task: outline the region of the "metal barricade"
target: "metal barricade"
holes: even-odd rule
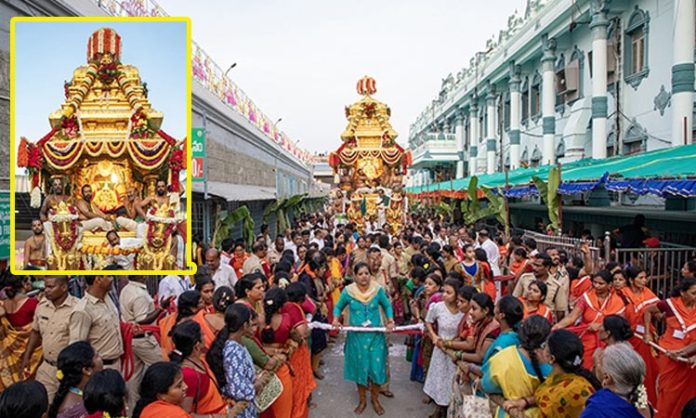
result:
[[[523,238],[533,238],[537,244],[537,250],[540,252],[544,252],[550,248],[555,248],[559,250],[563,250],[570,256],[576,256],[582,258],[583,256],[580,250],[581,244],[588,242],[582,239],[564,236],[553,236],[525,230]],[[594,246],[590,243],[589,249],[595,268],[605,265],[602,256],[604,249],[600,247]]]
[[[610,232],[606,232],[601,246],[590,246],[595,271],[604,268],[606,261],[615,261],[623,268],[630,265],[639,266],[645,270],[650,280],[649,287],[661,298],[668,297],[671,290],[679,281],[681,277],[681,269],[687,261],[696,258],[696,248],[663,242],[660,248],[611,248]],[[582,239],[563,236],[552,236],[525,230],[523,237],[536,239],[537,249],[542,252],[551,247],[565,250],[570,255],[582,256],[579,249],[583,241]]]
[[[693,259],[696,255],[696,248],[690,247],[673,247],[669,248],[630,248],[626,249],[622,248],[615,249],[612,254],[612,260],[617,262],[623,267],[631,265],[640,267],[646,271],[649,279],[649,287],[661,298],[668,297],[671,291],[681,278],[681,269],[687,261]]]

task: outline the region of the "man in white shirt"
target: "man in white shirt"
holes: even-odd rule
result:
[[[216,289],[222,286],[227,286],[233,289],[238,279],[238,278],[234,270],[230,265],[222,264],[220,260],[220,253],[215,249],[211,248],[206,251],[205,256],[206,264],[214,282]]]
[[[183,292],[191,289],[191,285],[189,279],[174,275],[169,275],[160,280],[158,291],[158,298],[160,302],[169,298],[173,297],[175,301]]]
[[[499,263],[499,250],[496,244],[489,238],[489,232],[485,229],[481,229],[478,234],[478,243],[477,248],[481,248],[485,251],[494,276],[497,276],[501,274],[498,263]]]
[[[324,230],[320,228],[317,228],[314,233],[314,237],[311,241],[310,243],[316,243],[320,251],[322,250],[325,244],[324,239]]]
[[[298,231],[293,231],[291,234],[291,239],[290,241],[285,243],[285,250],[292,250],[296,261],[298,260],[297,249],[298,246],[302,244],[302,238]]]

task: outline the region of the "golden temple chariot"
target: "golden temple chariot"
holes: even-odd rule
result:
[[[27,168],[32,186],[32,206],[39,207],[44,194],[41,214],[47,243],[47,266],[49,270],[97,269],[113,262],[137,269],[175,269],[172,232],[183,226],[179,206],[179,174],[186,166],[184,142],[173,138],[161,130],[163,115],[154,109],[148,99],[147,83],[142,82],[136,66],[121,63],[121,37],[111,28],[101,28],[91,35],[87,43],[87,64],[76,68],[70,81],[64,84],[65,100],[58,110],[49,115],[51,131],[35,143],[21,138],[17,165]],[[116,230],[122,241],[118,244],[108,243],[106,235],[109,230]],[[169,189],[158,197],[156,191],[157,181],[164,181]],[[138,215],[135,207],[144,204]]]
[[[389,224],[394,232],[402,228],[405,204],[403,189],[403,180],[407,170],[411,163],[411,154],[396,143],[397,133],[390,124],[391,110],[387,105],[371,97],[376,93],[376,81],[366,75],[357,84],[357,91],[363,98],[344,109],[348,124],[341,135],[342,145],[329,156],[329,163],[339,178],[338,190],[334,191],[332,209],[337,217],[355,223],[359,231],[363,231],[367,222],[377,222],[379,229]]]

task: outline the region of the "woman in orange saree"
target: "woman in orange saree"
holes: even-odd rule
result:
[[[193,416],[184,409],[187,396],[184,375],[180,366],[171,362],[159,362],[150,366],[145,373],[141,384],[140,397],[133,411],[132,418],[189,418]],[[236,403],[231,409],[231,416],[237,416],[247,407],[247,401]],[[212,418],[225,418],[229,415],[225,414],[208,414]]]
[[[223,286],[214,291],[212,300],[213,314],[205,310],[200,310],[192,319],[200,325],[203,340],[206,350],[210,348],[218,332],[224,325],[224,315],[227,308],[230,304],[234,303],[234,291],[227,286]]]
[[[654,327],[645,328],[644,318],[645,312],[649,307],[657,304],[660,300],[650,289],[646,287],[649,280],[645,271],[638,267],[630,266],[623,272],[627,282],[627,286],[620,290],[628,302],[624,316],[629,323],[634,334],[629,340],[635,351],[639,353],[643,359],[646,366],[645,385],[648,399],[652,405],[657,405],[657,390],[656,385],[658,373],[658,366],[656,357],[653,353],[653,349],[643,340],[646,333],[655,334]]]
[[[160,335],[161,335],[160,344],[164,360],[169,360],[169,355],[175,348],[171,338],[170,334],[175,325],[187,320],[191,320],[197,313],[203,309],[203,303],[199,293],[194,290],[182,292],[177,301],[177,311],[163,318],[159,321]]]
[[[624,301],[612,290],[612,275],[605,270],[594,274],[592,281],[593,288],[582,296],[569,315],[553,326],[553,331],[571,326],[581,319],[581,328],[583,328],[579,333],[584,348],[583,359],[583,367],[590,369],[593,363],[592,358],[594,351],[602,345],[598,333],[602,325],[603,317],[610,315],[622,315],[625,310]]]
[[[683,351],[692,344],[696,343],[696,279],[683,279],[679,286],[673,292],[671,297],[647,308],[645,314],[645,327],[650,326],[653,313],[664,313],[666,326],[664,334],[660,337],[658,342],[661,347],[667,350],[667,355],[659,355],[658,362],[659,373],[657,385],[658,389],[657,418],[671,418],[679,416],[684,405],[692,398],[696,397],[696,369],[692,368],[686,363],[679,361],[676,356],[684,355]],[[646,341],[652,341],[653,337],[649,333],[645,335]]]
[[[550,309],[543,303],[547,295],[548,289],[545,283],[540,280],[535,280],[528,285],[528,288],[525,296],[518,298],[522,304],[523,310],[523,320],[532,315],[539,315],[545,318],[550,323],[552,323],[552,318]]]

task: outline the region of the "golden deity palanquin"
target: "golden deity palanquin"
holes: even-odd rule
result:
[[[380,229],[388,223],[395,232],[401,228],[405,205],[402,192],[404,175],[411,162],[410,152],[404,150],[395,140],[398,135],[393,129],[390,123],[391,110],[387,105],[371,97],[376,91],[376,82],[371,78],[366,76],[358,81],[357,90],[364,98],[345,108],[345,115],[349,123],[341,136],[343,144],[329,156],[329,163],[339,180],[338,188],[341,192],[334,191],[333,198],[343,200],[342,204],[333,203],[332,208],[342,208],[346,212],[336,213],[337,218],[355,223],[360,231],[364,229],[366,222],[378,222]]]
[[[177,203],[156,216],[157,220],[137,218],[133,215],[133,201],[143,201],[154,194],[157,180],[164,180],[175,197],[170,200],[178,202],[180,170],[185,169],[184,142],[174,139],[161,129],[163,115],[152,107],[148,99],[147,83],[143,82],[136,66],[121,63],[121,37],[111,28],[101,28],[92,34],[87,44],[87,64],[75,68],[71,81],[64,84],[65,100],[58,110],[49,115],[51,132],[34,143],[22,138],[19,149],[18,165],[27,168],[32,183],[32,206],[40,205],[40,188],[45,195],[68,194],[69,198],[63,206],[54,205],[48,209],[45,226],[53,232],[50,239],[48,265],[50,270],[65,269],[98,268],[114,256],[158,252],[172,241],[171,232],[182,220]],[[170,257],[156,257],[146,265],[162,269],[175,269],[175,264]],[[122,243],[117,246],[109,245],[105,233],[112,228],[118,230]],[[61,177],[65,190],[53,191],[50,179]],[[97,221],[77,210],[79,202],[90,209],[85,212],[99,213]],[[91,199],[85,199],[84,189],[88,185],[91,190]],[[128,201],[129,190],[135,196]],[[127,245],[123,243],[124,239],[133,240]],[[160,221],[168,222],[163,229]],[[65,246],[76,238],[71,247]]]

